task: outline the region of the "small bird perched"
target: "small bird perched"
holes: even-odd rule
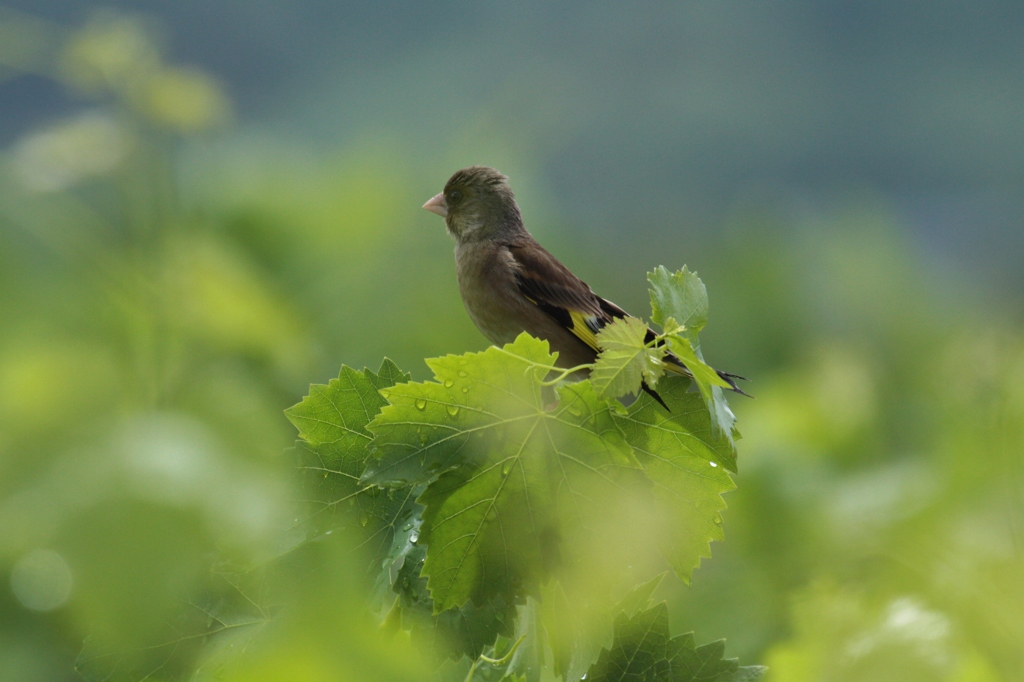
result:
[[[490,167],[474,166],[453,173],[441,192],[427,201],[422,207],[443,217],[449,234],[456,239],[455,256],[460,293],[470,317],[486,338],[498,346],[512,342],[523,331],[549,342],[552,350],[558,352],[557,364],[564,368],[593,363],[599,351],[596,334],[613,319],[628,317],[628,313],[596,293],[539,244],[525,228],[521,213],[505,175]],[[685,376],[692,376],[680,359],[669,353],[665,357],[665,368]],[[734,380],[741,377],[718,371],[719,375],[740,393]],[[660,398],[644,384],[643,388],[660,402]],[[654,337],[654,332],[648,329],[648,341]]]

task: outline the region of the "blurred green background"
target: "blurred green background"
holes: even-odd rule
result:
[[[437,218],[418,209],[458,167],[481,162],[509,173],[532,232],[596,290],[638,314],[647,314],[644,272],[659,264],[697,269],[711,292],[711,321],[702,345],[712,364],[751,377],[755,400],[733,399],[741,430],[739,489],[727,497],[726,536],[686,588],[673,579],[663,585],[676,632],[696,630],[698,642],[727,637],[727,655],[770,666],[774,681],[919,680],[978,682],[1024,680],[1024,67],[1024,5],[1008,1],[692,3],[289,2],[5,1],[0,14],[0,681],[70,680],[84,638],[102,649],[129,651],[173,634],[182,599],[214,562],[261,563],[284,547],[302,512],[287,449],[296,435],[281,412],[346,365],[376,367],[383,355],[425,380],[424,357],[484,348],[457,295],[450,242]],[[271,625],[264,648],[214,670],[223,679],[312,680],[458,679],[468,665],[435,669],[401,642],[378,643],[338,540],[303,553],[282,572],[298,607]],[[150,679],[176,679],[182,670],[157,664]]]

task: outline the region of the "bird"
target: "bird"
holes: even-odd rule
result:
[[[535,337],[548,341],[550,348],[558,353],[556,365],[564,369],[593,364],[600,350],[596,336],[603,327],[617,319],[631,317],[621,307],[595,294],[591,288],[537,242],[527,229],[506,175],[488,166],[472,166],[456,171],[440,191],[421,207],[444,218],[447,231],[456,240],[455,259],[459,290],[469,316],[483,335],[498,347],[513,341],[524,331]],[[668,351],[664,363],[667,370],[692,378],[684,363]],[[744,393],[735,382],[740,376],[715,370],[736,392]],[[663,400],[645,382],[641,388],[668,410]],[[655,331],[647,328],[648,343],[656,337]],[[577,371],[575,378],[585,378],[589,369]]]

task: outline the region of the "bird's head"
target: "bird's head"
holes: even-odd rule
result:
[[[444,217],[448,231],[459,243],[463,242],[514,234],[523,230],[522,218],[506,176],[493,168],[481,166],[473,166],[458,171],[452,175],[441,192],[426,202],[422,208]]]

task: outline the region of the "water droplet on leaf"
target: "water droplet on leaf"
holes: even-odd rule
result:
[[[450,388],[454,385],[454,381],[450,379],[444,381],[444,385],[446,388]]]
[[[456,405],[447,405],[447,411],[450,416],[455,417],[459,413],[460,407]]]
[[[469,375],[463,370],[458,370],[457,374],[458,374],[459,377],[465,377]]]
[[[415,404],[416,408],[420,410],[425,410],[427,403],[428,402],[424,399],[416,399]]]

